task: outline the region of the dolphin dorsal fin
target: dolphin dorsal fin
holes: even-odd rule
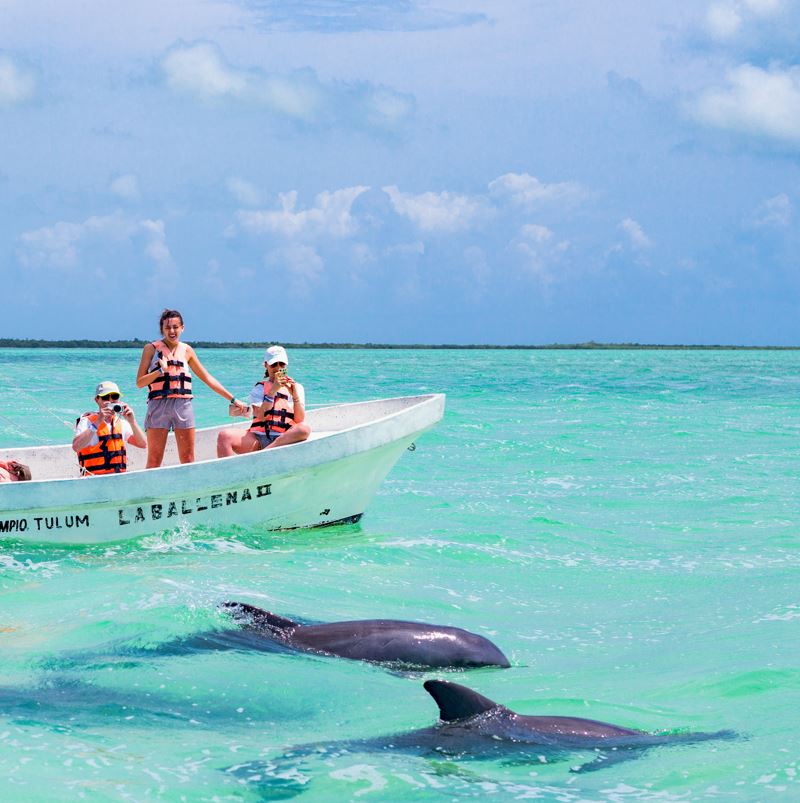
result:
[[[448,722],[465,719],[498,707],[497,703],[464,686],[452,682],[435,680],[429,680],[424,683],[425,690],[433,697],[439,708],[441,720]]]
[[[240,624],[281,631],[297,627],[297,623],[287,618],[282,617],[247,603],[233,602],[224,602],[220,607]]]

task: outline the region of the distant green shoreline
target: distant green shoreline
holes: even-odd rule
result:
[[[404,349],[447,350],[711,350],[799,350],[800,346],[709,345],[677,344],[603,343],[590,342],[585,343],[533,345],[451,344],[389,344],[367,343],[283,343],[286,347],[294,349]],[[108,341],[92,340],[56,340],[0,338],[0,348],[141,348],[150,341],[137,339]],[[234,349],[265,348],[273,342],[227,342],[191,340],[192,345],[202,348]]]

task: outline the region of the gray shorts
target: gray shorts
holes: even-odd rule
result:
[[[261,447],[263,449],[279,437],[282,433],[272,430],[268,430],[264,433],[257,431],[249,430],[255,436]]]
[[[195,429],[195,417],[192,405],[192,399],[179,398],[151,399],[147,405],[147,411],[144,423],[144,430],[153,429]]]

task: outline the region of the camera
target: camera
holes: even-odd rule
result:
[[[112,410],[115,414],[119,414],[123,412],[124,408],[123,404],[118,403],[114,403],[111,407]]]

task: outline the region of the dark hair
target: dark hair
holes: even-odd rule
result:
[[[10,471],[17,477],[18,481],[30,481],[32,476],[30,469],[27,465],[14,461],[10,461],[8,464]]]
[[[178,318],[183,327],[184,323],[181,313],[179,311],[172,309],[164,309],[161,314],[159,324],[159,333],[162,334],[163,332],[163,325],[164,321],[173,318]]]

